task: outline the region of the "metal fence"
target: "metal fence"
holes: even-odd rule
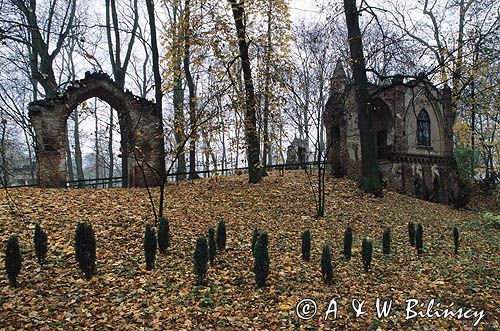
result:
[[[166,175],[167,179],[167,182],[178,182],[183,177],[187,180],[196,180],[192,175],[196,175],[200,178],[209,178],[213,176],[229,176],[248,172],[249,167],[242,167],[238,168],[225,168],[221,169],[199,170],[192,172],[180,172],[170,173]],[[68,188],[83,188],[87,187],[102,188],[110,188],[110,182],[111,184],[111,188],[120,188],[124,177],[114,177],[112,178],[97,178],[67,181],[65,186]],[[318,164],[325,165],[329,163],[325,161],[319,162],[313,161],[311,162],[281,164],[276,164],[268,165],[264,168],[269,169],[288,170],[305,169],[310,171],[314,166],[318,166]],[[7,186],[7,188],[37,187],[37,184],[29,184],[25,185],[19,185]]]

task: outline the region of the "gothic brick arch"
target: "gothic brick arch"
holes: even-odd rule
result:
[[[128,170],[126,176],[129,187],[153,186],[159,184],[161,175],[164,170],[164,151],[161,112],[154,103],[142,98],[135,96],[129,91],[125,92],[114,83],[107,74],[86,72],[84,79],[72,82],[65,92],[58,94],[54,97],[30,103],[29,108],[29,114],[36,136],[38,187],[65,187],[67,179],[66,152],[66,140],[67,120],[72,111],[82,102],[90,98],[97,97],[111,106],[118,112],[121,130],[125,133],[122,137],[126,142],[121,146],[127,148],[128,152],[127,165]]]

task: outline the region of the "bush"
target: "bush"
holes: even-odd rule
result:
[[[148,223],[146,226],[143,246],[144,248],[146,267],[147,270],[152,270],[155,265],[156,254],[157,250],[157,241],[156,237],[155,232],[152,226]]]
[[[454,253],[457,254],[458,254],[459,242],[459,231],[457,227],[454,227],[453,230],[454,249]]]
[[[167,218],[166,217],[162,217],[159,223],[157,239],[158,239],[158,246],[160,254],[166,254],[170,243],[169,223]]]
[[[215,231],[213,227],[210,227],[208,233],[208,254],[210,262],[211,265],[215,264],[214,263],[215,258],[217,249],[217,244],[215,238]]]
[[[409,222],[408,225],[408,231],[409,239],[411,246],[415,247],[415,227],[413,222]]]
[[[304,230],[302,234],[302,244],[301,249],[302,253],[302,257],[304,261],[308,261],[310,260],[311,240],[310,230]]]
[[[322,254],[321,259],[321,271],[323,280],[325,284],[330,285],[332,283],[333,279],[333,270],[331,260],[331,254],[329,245],[326,242],[323,246]]]
[[[11,286],[15,288],[18,287],[17,277],[20,272],[22,264],[21,250],[19,244],[17,235],[13,235],[8,239],[5,251],[5,269]]]
[[[390,229],[386,229],[383,234],[383,244],[382,242],[383,249],[383,253],[387,255],[391,253],[391,246],[390,248],[391,240]]]
[[[362,256],[364,268],[365,272],[368,272],[371,268],[372,257],[373,247],[371,242],[367,239],[363,239],[362,244]]]
[[[451,200],[453,206],[458,209],[461,208],[465,207],[470,202],[471,196],[471,192],[473,191],[473,187],[474,185],[472,180],[470,179],[459,178],[458,185],[458,190],[454,195]]]
[[[75,251],[75,255],[79,265],[80,270],[84,273],[86,279],[91,279],[96,272],[96,241],[94,231],[91,224],[82,222],[80,222],[77,226],[75,233],[74,246]]]
[[[47,235],[45,231],[41,228],[39,224],[36,224],[35,227],[34,238],[34,242],[35,254],[40,265],[43,265],[45,259],[47,255],[48,249],[48,244]]]
[[[463,144],[459,143],[454,146],[454,156],[458,172],[459,178],[473,180],[475,173],[475,166],[477,163],[477,153],[475,153],[473,149]]]
[[[194,272],[197,277],[196,284],[199,285],[203,284],[207,272],[208,266],[207,267],[208,259],[208,244],[205,236],[201,236],[197,238],[196,243],[195,250],[193,254],[193,262]]]
[[[252,236],[252,240],[251,244],[252,254],[253,254],[257,240],[260,234],[260,231],[256,228],[254,228]]]
[[[422,224],[418,224],[416,234],[416,244],[417,252],[418,254],[422,254],[423,250],[423,228]]]
[[[268,249],[268,236],[266,232],[262,232],[258,237],[255,245],[254,252],[254,266],[253,270],[255,274],[255,279],[257,286],[262,287],[266,285],[267,278],[269,274],[270,263]]]
[[[345,256],[346,260],[350,260],[352,255],[352,238],[353,240],[352,233],[352,228],[348,226],[345,231],[344,235],[343,250],[344,258]]]
[[[219,251],[221,251],[226,249],[226,240],[227,242],[226,231],[225,223],[222,219],[218,224],[217,229],[217,237],[216,235],[217,247]]]

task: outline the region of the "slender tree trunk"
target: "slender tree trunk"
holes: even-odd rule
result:
[[[98,188],[99,178],[99,150],[98,129],[98,125],[97,104],[97,98],[95,98],[94,101],[94,105],[95,125],[95,163],[96,183],[95,187]]]
[[[196,179],[200,177],[196,173],[196,143],[198,136],[196,131],[197,113],[197,101],[195,85],[190,69],[190,33],[191,35],[190,26],[190,0],[185,0],[184,17],[184,27],[183,31],[184,37],[184,70],[189,93],[189,108],[190,134],[189,147],[189,174],[190,179]]]
[[[269,133],[269,126],[270,104],[270,83],[271,79],[270,74],[271,50],[272,46],[271,39],[271,35],[272,1],[270,0],[268,3],[269,7],[267,13],[267,46],[266,53],[265,76],[264,96],[263,119],[263,158],[262,165],[263,163],[262,174],[263,176],[267,176],[267,172],[266,168],[268,161],[270,158],[270,149],[271,143]]]
[[[174,82],[173,100],[174,114],[174,136],[177,146],[176,150],[177,160],[177,172],[182,174],[177,174],[177,180],[182,180],[186,178],[185,171],[186,173],[186,160],[183,147],[185,138],[183,105],[184,97],[184,93],[182,83],[182,78],[180,74],[181,70],[182,53],[180,47],[182,43],[182,36],[179,36],[174,46]],[[177,26],[178,12],[178,8],[175,7],[173,12],[174,22],[174,26]],[[176,31],[179,35],[180,28]]]
[[[160,66],[158,44],[156,33],[156,18],[153,0],[146,0],[149,24],[151,36],[150,41],[151,41],[152,61],[152,67],[155,85],[155,102],[157,110],[160,114],[160,122],[158,124],[162,133],[162,142],[163,142],[163,121],[162,110],[163,112],[162,103],[163,98],[162,85],[162,81],[160,71]],[[166,175],[166,171],[163,160],[161,169],[158,169],[159,173],[157,174],[160,184],[160,194],[158,212],[158,216],[159,218],[163,217],[164,194],[164,190],[167,179]],[[164,142],[162,143],[160,152],[161,156],[165,159]]]
[[[82,181],[84,180],[84,176],[82,160],[82,155],[80,143],[79,128],[79,126],[78,109],[75,109],[72,114],[73,119],[74,123],[74,132],[75,154],[75,161],[77,173],[77,179],[78,181]],[[79,182],[77,186],[81,187],[83,186],[83,182]]]
[[[69,181],[74,181],[75,177],[74,176],[74,170],[73,166],[72,153],[70,145],[68,130],[66,130],[66,150],[67,162],[67,166]]]
[[[260,142],[256,128],[255,96],[252,76],[248,48],[248,44],[246,40],[246,29],[243,20],[245,16],[244,7],[244,1],[229,0],[232,8],[238,40],[238,44],[244,80],[245,90],[245,116],[244,123],[247,148],[247,157],[249,172],[249,183],[256,183],[262,180],[262,176],[260,158]]]
[[[362,172],[361,177],[361,187],[366,192],[373,193],[379,196],[382,192],[381,183],[379,177],[379,170],[376,153],[376,148],[375,133],[373,129],[373,113],[369,103],[368,83],[366,71],[361,33],[359,25],[359,14],[355,0],[344,0],[344,6],[348,33],[348,37],[351,59],[351,65],[355,88],[355,92],[358,110],[358,123],[361,147]]]
[[[1,119],[2,131],[0,146],[1,160],[2,161],[1,166],[1,173],[3,185],[6,187],[8,186],[8,176],[7,165],[6,150],[5,146],[6,136],[6,130],[7,122],[2,115]]]
[[[113,113],[113,109],[110,105],[109,110],[110,110],[109,125],[109,137],[108,146],[109,164],[109,168],[108,175],[109,179],[108,183],[108,187],[111,188],[113,187],[113,179],[112,179],[114,175],[114,163],[113,142],[113,130],[114,122]]]

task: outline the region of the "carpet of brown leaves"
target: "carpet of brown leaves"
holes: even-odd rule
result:
[[[350,180],[328,178],[326,188],[326,218],[314,219],[314,199],[309,182],[303,172],[289,171],[283,178],[274,173],[260,184],[247,184],[245,176],[171,184],[167,189],[165,212],[170,221],[172,244],[168,255],[158,257],[156,268],[150,272],[145,270],[142,246],[145,223],[153,218],[145,189],[12,189],[8,192],[24,216],[18,217],[10,212],[5,192],[0,193],[0,242],[2,246],[0,273],[0,329],[70,330],[75,329],[255,330],[327,330],[331,329],[362,330],[435,330],[470,330],[473,321],[422,318],[405,320],[404,301],[412,297],[427,302],[434,297],[445,308],[454,301],[454,306],[486,310],[479,329],[498,328],[500,316],[499,263],[499,222],[484,220],[481,211],[456,211],[448,206],[424,202],[389,191],[381,200],[361,193]],[[207,286],[195,287],[191,259],[196,237],[221,220],[227,221],[228,251],[218,256],[216,266],[209,269]],[[77,268],[72,245],[74,229],[79,220],[93,223],[97,239],[98,274],[90,281],[85,281]],[[268,287],[256,290],[252,271],[251,236],[254,226],[269,232],[271,271]],[[9,288],[3,264],[5,242],[12,233],[18,233],[24,254],[19,289]],[[32,241],[36,221],[48,232],[50,248],[47,264],[43,270],[36,264]],[[335,283],[328,287],[321,282],[319,262],[322,245],[326,240],[332,248]],[[407,225],[409,221],[423,224],[425,253],[419,257],[407,242]],[[319,314],[307,321],[300,320],[295,314],[295,305],[301,298],[314,298],[318,304]],[[374,241],[373,269],[369,274],[363,273],[360,255],[361,241],[366,236]],[[311,263],[302,262],[300,255],[300,234],[306,227],[311,230],[313,241]],[[352,261],[347,262],[342,259],[342,238],[346,225],[352,226],[354,237]],[[393,317],[378,320],[374,306],[376,297],[393,300]],[[381,251],[381,237],[385,227],[392,228],[392,254],[385,258]],[[333,297],[338,301],[340,318],[324,321],[322,315]],[[458,256],[453,255],[452,229],[455,225],[461,230],[462,247]],[[353,298],[365,300],[366,314],[357,318],[349,307]]]

